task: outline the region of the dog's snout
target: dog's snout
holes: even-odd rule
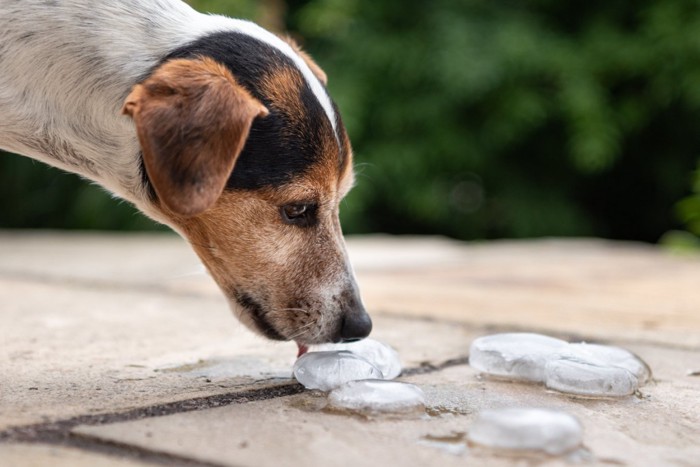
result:
[[[359,298],[354,297],[352,301],[352,305],[344,314],[340,331],[340,340],[345,343],[358,341],[368,336],[372,329],[372,321]]]

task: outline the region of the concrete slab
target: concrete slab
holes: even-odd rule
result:
[[[403,379],[423,387],[427,397],[430,416],[401,418],[379,417],[367,419],[360,417],[327,413],[321,410],[326,398],[312,392],[261,402],[237,404],[226,407],[144,420],[93,427],[78,427],[73,431],[80,435],[152,449],[225,465],[383,466],[388,465],[512,465],[513,459],[504,459],[503,455],[467,445],[463,437],[478,412],[488,408],[521,406],[546,407],[567,411],[579,418],[585,429],[585,448],[571,456],[570,461],[593,460],[602,464],[625,465],[696,465],[700,455],[700,408],[697,397],[700,392],[700,381],[686,376],[679,369],[697,359],[697,353],[651,346],[639,346],[633,349],[653,362],[657,360],[679,362],[676,367],[659,367],[656,383],[643,388],[640,396],[614,400],[577,399],[546,391],[543,387],[482,379],[466,364]],[[552,461],[548,458],[539,458],[539,462]]]
[[[570,397],[546,389],[542,386],[507,382],[482,377],[468,365],[448,368],[435,375],[418,375],[405,379],[422,387],[439,412],[453,412],[464,414],[469,423],[473,415],[484,409],[515,406],[544,407],[563,410],[577,417],[584,426],[584,445],[598,462],[619,465],[697,465],[700,454],[700,391],[700,378],[688,376],[687,368],[697,362],[699,353],[650,345],[636,345],[628,348],[647,361],[654,372],[654,382],[642,387],[638,396],[619,399],[591,399]],[[435,436],[446,435],[436,431]]]
[[[365,301],[377,312],[405,315],[437,317],[476,325],[497,325],[512,328],[579,334],[604,339],[655,342],[700,348],[700,287],[700,257],[678,257],[647,245],[589,240],[539,240],[522,242],[495,242],[465,246],[450,264],[399,268],[367,269],[357,266]]]
[[[650,246],[590,240],[552,240],[466,244],[442,239],[367,237],[349,239],[349,248],[367,305],[375,320],[374,337],[396,346],[408,367],[431,369],[432,373],[408,377],[426,389],[435,415],[426,419],[369,421],[320,412],[312,395],[257,397],[284,388],[280,395],[299,392],[288,380],[295,353],[294,344],[268,342],[248,332],[232,317],[222,296],[183,240],[169,234],[136,235],[0,232],[0,435],[30,424],[39,424],[33,440],[48,432],[56,442],[79,439],[86,446],[111,444],[154,453],[157,463],[170,459],[193,459],[192,465],[281,463],[285,465],[356,462],[404,462],[410,465],[446,464],[512,465],[520,462],[465,448],[460,437],[478,409],[505,404],[534,404],[564,408],[579,416],[586,426],[586,445],[600,462],[633,464],[698,465],[700,377],[689,375],[700,370],[700,257],[674,257]],[[618,343],[640,354],[653,368],[659,381],[643,390],[644,398],[613,402],[567,399],[533,387],[479,380],[466,365],[442,368],[443,361],[464,362],[472,338],[488,333],[516,329],[542,331],[561,336]],[[45,459],[45,453],[33,450],[27,459]],[[1,443],[0,449],[26,449]]]
[[[279,378],[289,378],[296,353],[295,344],[268,341],[246,330],[235,320],[221,296],[196,297],[129,289],[118,290],[81,284],[37,283],[0,279],[0,301],[2,305],[0,335],[0,428],[101,412],[113,412],[205,395],[225,393],[279,382]],[[400,350],[407,365],[416,366],[425,361],[436,363],[458,354],[466,354],[469,337],[466,327],[414,319],[378,317],[376,337],[393,344]],[[441,335],[440,342],[434,342],[434,335]]]
[[[451,431],[463,429],[458,417],[426,419],[380,420],[369,421],[354,417],[328,414],[315,410],[317,399],[313,396],[306,394],[263,402],[235,405],[219,409],[181,414],[155,419],[98,427],[81,427],[73,431],[79,434],[182,455],[189,455],[199,460],[219,463],[223,465],[290,466],[338,466],[435,465],[456,466],[464,464],[464,458],[421,444],[422,437],[434,431]],[[207,436],[202,436],[202,428],[206,426]]]
[[[141,462],[134,459],[122,459],[107,455],[102,455],[74,448],[36,444],[0,444],[0,465],[7,466],[38,467],[135,467],[151,465],[151,463]]]
[[[700,257],[678,257],[648,245],[587,239],[559,240],[504,241],[467,244],[440,238],[411,238],[384,236],[348,238],[348,246],[366,304],[375,315],[382,313],[457,321],[478,326],[489,325],[534,329],[550,332],[576,333],[599,338],[666,343],[700,348],[700,314],[696,311],[700,298]],[[0,232],[0,277],[31,282],[78,283],[94,287],[165,292],[169,294],[216,298],[220,293],[183,240],[171,234],[131,235],[16,232]]]
[[[249,371],[227,381],[224,388],[196,377],[184,378],[177,373],[156,373],[157,365],[149,367],[147,360],[166,356],[171,353],[210,347],[219,342],[230,341],[232,349],[243,350],[237,358],[255,358],[255,347],[268,344],[246,332],[237,332],[237,325],[221,302],[209,303],[200,299],[143,293],[118,293],[81,286],[19,282],[1,280],[0,285],[0,300],[4,325],[0,329],[1,388],[0,393],[0,426],[30,423],[80,414],[145,405],[157,400],[169,400],[199,395],[203,391],[225,391],[240,384],[249,383],[275,367],[261,361],[260,370],[252,379]],[[286,356],[294,351],[289,345]]]

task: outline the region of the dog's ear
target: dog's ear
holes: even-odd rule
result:
[[[303,49],[292,37],[288,36],[281,36],[281,39],[288,43],[292,48],[304,61],[310,69],[315,76],[325,85],[327,85],[327,75],[311,57],[308,53],[306,53]]]
[[[190,217],[202,212],[212,205],[221,195],[238,156],[242,150],[254,119],[268,114],[268,110],[237,83],[231,74],[224,66],[209,58],[171,60],[162,65],[144,82],[135,86],[125,101],[122,112],[133,118],[143,154],[145,168],[160,201],[174,213]]]

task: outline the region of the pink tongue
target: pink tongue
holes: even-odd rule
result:
[[[305,345],[298,342],[297,341],[298,351],[297,358],[298,358],[305,354],[308,350],[308,346]]]

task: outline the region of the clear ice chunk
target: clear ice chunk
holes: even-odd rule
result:
[[[367,338],[360,341],[351,343],[325,344],[315,346],[314,350],[324,351],[335,350],[347,350],[366,359],[382,372],[384,379],[393,379],[399,376],[402,370],[400,359],[397,351],[388,345],[373,339]]]
[[[636,377],[640,384],[647,383],[651,376],[650,368],[639,357],[625,349],[617,347],[594,344],[580,343],[574,343],[568,345],[563,351],[559,353],[559,358],[585,361],[598,366],[609,366],[626,369]]]
[[[568,343],[562,340],[542,335],[531,333],[503,333],[478,338],[473,341],[470,348],[469,362],[472,367],[490,375],[533,382],[544,382],[544,366],[554,353],[566,347]]]
[[[379,380],[361,380],[346,383],[332,390],[328,396],[329,405],[336,409],[364,413],[384,413],[388,412],[399,413],[417,412],[425,410],[425,397],[421,389],[412,384],[393,381]]]
[[[649,367],[633,353],[621,348],[602,345],[581,343],[569,344],[564,341],[541,335],[526,333],[507,333],[481,337],[475,340],[470,347],[470,365],[486,374],[516,380],[534,382],[544,382],[548,388],[570,394],[593,397],[618,397],[632,394],[652,377]]]
[[[631,395],[638,389],[639,381],[628,369],[612,366],[601,366],[589,361],[572,358],[564,358],[550,361],[545,366],[546,379],[545,383],[546,387],[560,392],[582,396],[601,397],[617,397]]]
[[[318,389],[324,391],[329,391],[341,385],[350,381],[366,379],[382,379],[382,372],[364,358],[348,351],[323,351],[321,352],[308,352],[296,360],[293,369],[293,373],[296,379],[308,389]]]
[[[469,429],[467,439],[473,443],[496,449],[520,451],[538,451],[553,455],[561,455],[572,451],[581,445],[583,433],[582,426],[576,418],[567,413],[548,409],[528,408],[506,408],[500,409],[486,410],[480,413]]]

